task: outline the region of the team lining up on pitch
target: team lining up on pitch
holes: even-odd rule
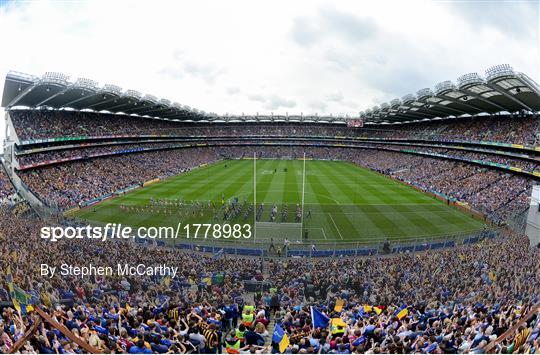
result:
[[[285,239],[314,242],[357,241],[373,242],[378,239],[391,238],[396,240],[421,236],[448,235],[482,230],[483,223],[437,200],[400,183],[346,162],[307,160],[306,167],[305,203],[302,211],[302,160],[258,160],[259,172],[257,176],[257,223],[262,222],[259,234],[255,228],[252,240],[281,241]],[[176,227],[179,222],[186,224],[252,225],[255,217],[253,203],[253,160],[229,160],[194,170],[81,210],[77,216],[86,220],[99,223],[119,223],[136,226],[163,226]],[[261,232],[262,225],[272,230]]]

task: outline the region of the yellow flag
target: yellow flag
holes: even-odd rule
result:
[[[336,326],[336,327],[340,326],[344,328],[348,325],[340,318],[332,318],[331,323],[332,321],[332,326]]]
[[[334,311],[338,312],[342,312],[341,311],[344,305],[345,301],[342,299],[337,299],[336,302],[334,309]]]
[[[52,304],[49,293],[45,291],[43,292],[41,292],[40,297],[41,295],[41,299],[44,305],[49,308],[52,307]]]
[[[17,301],[19,300],[13,299],[12,302],[14,307],[16,311],[21,312],[22,309],[19,302]]]
[[[497,278],[496,274],[492,271],[489,271],[488,276],[490,281],[495,282],[496,282]]]
[[[407,313],[409,313],[407,308],[404,308],[398,312],[397,317],[400,320],[406,316],[409,314]]]
[[[164,285],[167,287],[171,286],[170,285],[171,280],[170,276],[168,276],[164,278],[163,281]]]
[[[280,353],[282,353],[286,350],[290,343],[290,341],[288,335],[285,333],[283,336],[283,337],[279,343],[279,349]]]
[[[525,328],[515,337],[514,344],[514,350],[518,350],[527,340],[529,337],[531,333],[531,328]]]
[[[373,310],[372,306],[368,305],[367,305],[362,306],[364,307],[364,311],[365,313],[369,313],[373,311]]]

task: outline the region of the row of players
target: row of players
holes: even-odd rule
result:
[[[243,213],[244,221],[248,220],[253,214],[253,204],[248,203],[245,198],[241,204],[237,196],[226,201],[222,195],[221,206],[219,206],[213,201],[202,202],[198,201],[186,201],[180,198],[174,199],[150,198],[149,203],[144,205],[132,205],[121,203],[119,209],[126,212],[142,214],[171,216],[176,215],[186,218],[192,218],[209,216],[213,216],[214,221],[222,220],[227,221],[235,219]],[[277,222],[278,206],[274,203],[270,209],[269,222]],[[300,204],[296,204],[294,222],[300,224],[302,216],[302,209]],[[288,204],[282,205],[281,222],[289,222]],[[257,221],[261,221],[262,216],[264,212],[265,204],[261,203],[258,208],[256,216]],[[311,219],[311,211],[308,211],[306,217]],[[97,211],[94,207],[93,212]]]

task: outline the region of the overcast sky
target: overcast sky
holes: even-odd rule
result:
[[[32,1],[16,2],[0,0],[0,35],[2,39],[0,61],[1,89],[6,71],[13,70],[40,76],[46,71],[60,71],[74,78],[84,77],[151,94],[210,112],[223,113],[285,113],[354,114],[369,107],[404,95],[469,72],[483,73],[490,66],[506,62],[539,82],[539,2],[535,1],[444,1],[244,1],[146,1],[142,2],[98,1]]]

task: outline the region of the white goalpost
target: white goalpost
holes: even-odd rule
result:
[[[256,193],[257,192],[256,187],[256,176],[257,178],[256,169],[256,162],[257,158],[256,156],[256,152],[254,152],[254,160],[253,158],[254,164],[254,181],[253,179],[254,185],[254,209],[253,207],[254,219],[253,225],[254,231],[254,240],[256,240],[257,232],[257,218],[256,220],[257,212]]]
[[[303,237],[302,234],[303,230],[304,212],[304,205],[305,189],[305,185],[306,165],[306,155],[304,151],[303,157],[303,161],[302,188],[301,209],[300,230],[300,239],[301,241]]]

